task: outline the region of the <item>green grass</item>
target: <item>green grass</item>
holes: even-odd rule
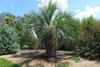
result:
[[[68,51],[65,51],[62,55],[63,57],[67,55],[68,53]]]
[[[7,60],[3,58],[0,58],[0,67],[22,67],[20,65],[13,63],[12,62]]]
[[[76,63],[79,62],[81,62],[80,57],[81,56],[74,56],[73,59]]]
[[[22,52],[22,53],[19,54],[21,55],[27,55],[27,53],[26,52]]]
[[[64,62],[66,63],[58,63],[57,67],[69,67],[68,64],[69,63]]]

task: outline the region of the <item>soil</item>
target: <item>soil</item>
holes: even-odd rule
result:
[[[55,64],[55,59],[53,58],[47,58],[42,54],[46,51],[44,50],[37,50],[39,51],[33,50],[22,50],[18,51],[16,54],[4,55],[0,56],[0,58],[4,58],[13,62],[14,63],[16,63],[22,66],[23,67],[53,67],[57,66],[57,63],[63,63],[64,62],[68,64],[69,66],[70,67],[100,67],[100,61],[96,60],[89,60],[82,58],[81,57],[81,61],[76,63],[73,59],[74,55],[74,51],[67,51],[67,52],[64,56],[62,55],[66,52],[64,51],[59,50],[61,51],[57,51],[56,63]]]

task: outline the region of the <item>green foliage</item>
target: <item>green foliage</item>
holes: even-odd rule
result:
[[[0,21],[3,21],[10,25],[14,27],[15,25],[15,21],[14,23],[15,19],[15,16],[13,14],[6,12],[4,12],[0,14]]]
[[[95,19],[91,16],[87,18],[84,18],[81,23],[82,28],[83,28],[81,32],[81,35],[77,42],[76,49],[77,54],[83,56],[85,56],[91,59],[92,59],[100,55],[100,42],[99,44],[100,40],[100,25],[99,21]],[[88,53],[89,53],[91,54],[89,55],[84,55]]]
[[[24,22],[24,17],[18,16],[16,16],[12,14],[7,12],[4,12],[0,14],[0,21],[5,22],[7,22],[5,23],[15,28],[16,33],[17,31],[18,37],[19,38],[17,42],[21,45],[21,40],[22,34],[22,30],[25,20]]]
[[[64,62],[66,63],[58,63],[57,67],[69,67],[68,64],[69,63]]]
[[[66,56],[68,52],[66,50],[62,55],[62,56]]]
[[[0,54],[4,54],[15,53],[19,50],[19,46],[17,42],[17,40],[18,38],[14,28],[11,27],[7,24],[0,22]]]
[[[22,38],[23,30],[22,32],[25,20],[24,19],[26,18],[19,16],[17,16],[15,22],[16,22],[15,25],[15,29],[18,35],[19,39],[18,38],[18,43],[19,43],[21,48],[24,46],[21,42]]]
[[[7,16],[8,17],[12,19],[15,19],[15,16],[12,14],[8,12],[4,12],[0,14],[0,21],[4,20]]]
[[[71,14],[72,13],[67,12],[67,10],[63,11],[59,10],[58,5],[51,0],[48,2],[48,6],[47,4],[44,6],[39,8],[40,12],[38,13],[34,11],[32,11],[28,14],[25,14],[25,15],[27,19],[28,23],[26,23],[24,30],[24,38],[29,38],[29,40],[31,36],[32,37],[31,40],[33,43],[38,42],[40,42],[40,44],[44,45],[46,49],[46,51],[50,56],[50,52],[53,55],[52,53],[54,53],[53,51],[57,49],[55,49],[59,44],[60,46],[65,45],[63,46],[68,45],[73,43],[71,42],[75,43],[74,42],[77,37],[79,28],[79,23],[75,20],[73,18]],[[52,41],[54,40],[58,42],[58,45],[57,43],[53,44]],[[54,46],[54,50],[53,48]]]
[[[76,63],[79,62],[81,62],[80,57],[81,56],[74,56],[73,59]]]
[[[20,65],[12,63],[12,62],[7,60],[3,58],[0,58],[0,67],[22,67]]]
[[[22,52],[22,53],[19,54],[21,55],[26,55],[27,53],[26,52]]]
[[[61,34],[57,35],[59,44],[60,47],[58,48],[68,50],[73,50],[75,48],[75,44],[80,35],[81,26],[80,21],[76,20],[72,20],[74,21],[71,21],[65,24],[67,24],[66,28],[67,27],[65,31],[66,32],[64,36],[65,36],[64,38]],[[66,22],[67,22],[67,21],[66,20]]]
[[[94,60],[96,58],[94,54],[90,54],[90,56],[88,56],[89,61],[90,60]]]

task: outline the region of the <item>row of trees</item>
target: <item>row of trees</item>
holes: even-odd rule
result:
[[[1,13],[0,16],[0,29],[3,29],[1,30],[0,31],[0,35],[1,33],[0,40],[0,54],[2,54],[6,51],[8,51],[8,47],[10,49],[13,49],[10,47],[7,46],[9,45],[7,44],[14,46],[13,48],[16,49],[15,53],[18,49],[19,45],[20,47],[21,48],[26,45],[30,47],[34,47],[33,46],[36,48],[41,45],[43,48],[44,46],[46,50],[46,54],[48,57],[52,57],[56,56],[56,52],[57,48],[68,50],[75,50],[77,55],[85,56],[86,53],[88,53],[88,56],[91,57],[95,57],[100,55],[100,42],[99,44],[100,38],[100,21],[96,19],[95,19],[91,16],[87,18],[82,19],[81,21],[77,19],[73,18],[72,14],[66,11],[63,12],[59,10],[56,3],[52,3],[52,1],[51,1],[48,3],[49,4],[39,8],[40,9],[39,13],[32,11],[30,13],[26,14],[22,17],[18,16],[17,17],[12,14],[8,13]],[[15,52],[6,52],[9,53],[13,53]],[[12,41],[11,42],[11,43],[8,42]],[[13,28],[13,32],[12,30]],[[2,25],[3,24],[5,25]],[[7,35],[9,36],[6,36]]]

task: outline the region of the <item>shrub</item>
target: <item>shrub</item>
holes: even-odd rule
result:
[[[19,47],[18,43],[17,42],[17,38],[18,40],[17,35],[15,31],[14,27],[12,27],[9,25],[5,23],[1,22],[0,23],[0,54],[2,55],[3,54],[7,54],[16,53],[18,51]]]
[[[83,56],[81,57],[86,57],[90,59],[93,59],[99,56],[100,56],[100,25],[99,21],[95,19],[91,16],[90,17],[83,19],[82,23],[82,27],[83,29],[81,33],[80,39],[76,41],[78,41],[80,42],[77,42],[76,49],[77,54]]]

